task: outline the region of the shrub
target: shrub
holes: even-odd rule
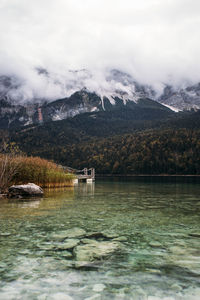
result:
[[[0,182],[0,187],[1,191],[5,191],[11,184],[25,184],[29,182],[32,182],[42,187],[59,187],[68,186],[73,184],[74,175],[67,173],[64,169],[53,162],[37,157],[15,156],[3,155],[3,153],[0,157],[0,169],[1,173]]]

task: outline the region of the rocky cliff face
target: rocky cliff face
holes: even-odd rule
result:
[[[163,93],[157,100],[162,103],[171,106],[180,110],[183,110],[200,109],[200,83],[197,84],[192,86],[185,87],[187,88],[176,89],[171,86],[166,86],[163,91]]]
[[[44,122],[61,120],[73,117],[79,114],[90,112],[98,111],[102,110],[102,102],[100,98],[95,94],[84,91],[80,91],[73,94],[71,97],[57,100],[50,103],[46,103],[40,104],[41,103],[33,104],[27,104],[21,105],[11,104],[10,100],[5,95],[0,101],[0,128],[12,128],[21,126],[25,126]]]
[[[38,105],[36,104],[19,105],[11,104],[11,103],[6,96],[0,100],[0,128],[6,128],[24,126],[31,124],[37,123],[38,121],[38,114],[37,109]]]
[[[96,111],[102,110],[102,103],[100,97],[93,93],[90,93],[86,91],[81,91],[75,93],[68,98],[66,98],[54,101],[53,102],[42,105],[41,109],[43,118],[43,121],[55,121],[70,118],[75,116],[79,114]]]

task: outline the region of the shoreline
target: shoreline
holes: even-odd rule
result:
[[[162,174],[155,175],[149,174],[96,174],[96,178],[107,177],[200,177],[200,175],[178,175]]]

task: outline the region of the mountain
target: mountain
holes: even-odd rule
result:
[[[124,114],[128,118],[138,119],[145,120],[164,118],[174,111],[179,111],[195,109],[200,109],[200,83],[195,85],[179,89],[166,85],[163,90],[162,94],[158,97],[155,90],[151,86],[138,83],[131,75],[117,70],[112,70],[106,73],[104,77],[99,80],[98,76],[91,73],[86,70],[74,71],[69,71],[68,76],[64,82],[60,79],[55,79],[46,69],[36,68],[36,75],[38,80],[46,80],[62,90],[62,95],[69,94],[69,96],[52,100],[47,98],[39,97],[37,93],[37,97],[25,100],[26,95],[29,94],[24,86],[24,83],[14,76],[0,76],[0,128],[15,128],[52,121],[56,121],[75,117],[75,116],[86,113],[102,112],[104,111],[108,112],[112,111],[116,114]]]
[[[32,124],[38,123],[38,110],[37,112],[38,106],[39,105],[35,104],[17,105],[12,103],[7,97],[3,97],[0,101],[0,128],[5,128],[3,129],[10,128],[15,128]]]
[[[0,142],[6,140],[8,144],[18,146],[20,150],[29,155],[38,156],[56,161],[57,163],[79,169],[86,167],[95,167],[98,174],[200,174],[199,144],[200,130],[200,84],[179,89],[166,85],[162,94],[158,97],[156,91],[150,86],[138,83],[128,74],[115,70],[110,71],[101,81],[96,81],[95,86],[92,74],[85,70],[71,72],[73,77],[63,84],[62,80],[55,80],[56,87],[61,85],[63,97],[51,99],[38,96],[25,101],[23,91],[23,82],[14,77],[0,76],[0,130]],[[39,76],[44,79],[50,80],[51,74],[44,69],[37,69]]]
[[[168,108],[148,98],[138,98],[136,102],[132,100],[128,100],[124,101],[124,98],[113,97],[112,102],[106,97],[100,98],[97,94],[82,90],[73,94],[68,98],[60,99],[47,103],[40,104],[38,103],[33,104],[17,105],[13,104],[5,98],[0,100],[0,128],[13,128],[22,127],[30,125],[44,123],[52,121],[56,121],[76,117],[74,116],[86,113],[91,113],[91,118],[95,118],[95,113],[106,112],[114,118],[123,117],[123,119],[144,120],[159,119],[167,117],[174,113]]]
[[[197,84],[192,86],[188,86],[185,88],[176,89],[173,87],[168,85],[164,88],[163,93],[157,100],[161,103],[170,107],[176,108],[179,110],[187,110],[196,109],[194,110],[200,109],[200,83]]]

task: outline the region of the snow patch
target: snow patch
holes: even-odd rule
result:
[[[163,103],[161,103],[162,105],[172,110],[172,111],[176,112],[183,111],[181,109],[177,108],[174,107]]]

